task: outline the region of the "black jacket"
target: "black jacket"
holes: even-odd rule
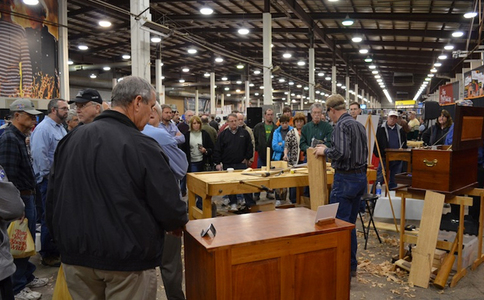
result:
[[[268,140],[266,137],[265,127],[265,123],[264,121],[260,123],[259,123],[255,126],[254,127],[253,131],[255,143],[255,149],[258,153],[258,157],[260,158],[264,165],[265,165],[267,153],[267,148],[268,146],[271,150],[271,158],[273,154],[272,146],[272,142],[273,134],[275,130],[278,126],[275,124],[275,122]]]
[[[387,125],[386,121],[381,124],[383,125],[378,127],[376,134],[376,142],[378,142],[378,145],[383,158],[384,160],[386,156],[386,152],[385,149],[388,148],[388,140]],[[399,137],[399,144],[402,145],[402,148],[405,149],[407,148],[407,136],[402,126],[395,124],[395,126],[397,126]],[[375,144],[373,148],[373,154],[377,157],[379,157],[377,147],[375,142]]]
[[[96,269],[120,271],[139,271],[154,268],[160,264],[165,230],[170,231],[181,227],[187,222],[186,205],[180,198],[178,184],[168,164],[168,160],[158,143],[153,139],[141,133],[125,115],[112,110],[104,112],[91,123],[77,128],[64,137],[58,144],[54,158],[55,162],[50,173],[46,207],[46,217],[49,229],[59,248],[62,262]]]
[[[246,158],[248,162],[252,158],[253,154],[253,148],[251,138],[247,130],[239,126],[235,134],[232,133],[230,129],[224,130],[219,134],[215,147],[213,156],[213,160],[215,164],[219,164],[221,162],[224,164],[237,164],[241,163]]]
[[[209,134],[204,130],[201,130],[202,136],[202,144],[204,148],[205,148],[207,152],[203,155],[203,161],[204,163],[211,162],[211,159],[213,151],[214,146]],[[186,143],[182,144],[181,148],[185,153],[189,164],[191,163],[190,144],[190,131],[188,131],[185,135],[185,142]]]

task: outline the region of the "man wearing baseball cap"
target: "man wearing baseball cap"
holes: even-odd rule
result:
[[[87,124],[93,122],[94,118],[101,114],[103,110],[103,101],[101,96],[97,90],[93,89],[85,89],[79,91],[75,98],[69,101],[68,104],[75,103],[75,107],[80,124]]]
[[[376,141],[378,144],[381,155],[380,162],[377,172],[377,182],[383,183],[382,167],[385,163],[386,154],[385,149],[392,149],[407,148],[407,138],[403,127],[397,124],[398,114],[395,110],[388,113],[387,121],[382,123],[382,125],[377,129],[376,136]],[[400,173],[402,164],[401,161],[391,161],[389,165],[390,173],[388,188],[391,189],[398,187],[395,181],[395,174]],[[374,156],[380,157],[375,143],[373,150]]]
[[[0,137],[0,162],[10,180],[20,192],[20,194],[25,206],[25,217],[28,221],[29,229],[33,237],[35,237],[36,227],[36,219],[35,196],[36,182],[32,165],[26,144],[26,139],[30,132],[37,122],[36,116],[43,113],[35,109],[33,103],[27,99],[17,99],[10,105],[11,123]],[[48,278],[36,278],[33,274],[36,268],[27,258],[14,259],[16,270],[12,277],[13,290],[16,297],[28,299],[37,299],[41,297],[40,293],[31,291],[29,287],[38,287],[45,286],[48,282]]]

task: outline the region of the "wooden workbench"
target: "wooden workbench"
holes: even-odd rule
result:
[[[337,219],[332,223],[320,225],[314,223],[316,212],[300,207],[291,209],[191,221],[187,223],[184,236],[186,292],[187,299],[210,299],[214,300],[231,299],[335,299],[342,300],[350,298],[350,234],[355,225]],[[212,223],[218,232],[215,237],[201,237],[200,232]]]
[[[258,188],[239,183],[241,180],[247,182],[257,185],[263,185],[271,189],[294,187],[298,187],[297,192],[298,203],[304,187],[309,185],[308,175],[307,172],[297,172],[293,174],[286,172],[278,176],[274,175],[267,177],[260,177],[247,175],[243,175],[241,170],[230,172],[224,171],[214,172],[209,172],[187,173],[188,207],[189,219],[212,218],[212,196],[261,192]],[[330,167],[327,171],[327,183],[329,187],[333,182],[334,172]],[[368,168],[368,180],[376,180],[376,171]],[[202,211],[196,207],[196,194],[202,198]]]
[[[457,259],[457,272],[452,279],[450,286],[454,287],[461,278],[466,275],[467,271],[462,265],[463,236],[464,234],[464,206],[472,206],[473,200],[470,196],[480,196],[481,200],[478,241],[478,256],[472,267],[474,269],[484,261],[484,256],[482,252],[483,224],[484,216],[484,189],[472,188],[462,193],[463,196],[458,196],[446,194],[445,203],[460,205],[459,225],[456,238],[458,238],[458,245],[457,250],[458,254]],[[405,229],[406,215],[405,217],[406,200],[407,198],[424,200],[425,192],[416,190],[401,189],[396,191],[396,196],[401,198],[400,230],[399,231],[400,236],[399,247],[399,258],[403,259],[405,254],[404,245],[405,242],[409,243],[416,244],[417,238],[415,235],[406,234]],[[452,243],[445,241],[437,241],[437,248],[441,249],[450,250]]]

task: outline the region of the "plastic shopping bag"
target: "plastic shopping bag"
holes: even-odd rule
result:
[[[8,234],[10,242],[10,247],[11,253],[14,258],[23,258],[32,256],[36,254],[34,242],[31,234],[28,227],[28,219],[25,218],[22,223],[18,220],[11,222],[8,228]]]
[[[59,269],[52,299],[55,300],[72,300],[72,298],[70,294],[67,286],[63,269],[62,263]]]

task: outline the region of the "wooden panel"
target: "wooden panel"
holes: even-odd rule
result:
[[[233,291],[232,286],[234,278],[232,276],[232,272],[230,263],[230,249],[224,249],[214,252],[215,277],[212,278],[208,277],[201,277],[197,283],[200,284],[200,280],[205,279],[215,281],[216,289],[216,300],[233,299]],[[196,298],[200,300],[200,296],[205,294],[201,294]],[[207,297],[206,299],[211,299]]]
[[[456,108],[454,122],[454,133],[452,146],[454,150],[461,150],[465,149],[478,148],[482,144],[482,140],[484,137],[484,107],[469,107],[457,106]],[[481,131],[480,138],[476,138],[472,139],[471,136],[477,137],[479,129]],[[481,122],[476,119],[470,119],[468,117],[481,118]],[[472,122],[469,120],[473,120]]]
[[[450,189],[449,177],[450,167],[450,158],[453,151],[435,150],[414,149],[412,152],[412,187],[440,191],[449,191]],[[431,162],[432,166],[428,166],[424,161]],[[436,161],[434,165],[434,160]]]
[[[280,290],[281,268],[279,259],[271,259],[267,260],[233,266],[232,270],[233,286],[232,284],[233,293],[232,298],[224,298],[227,299],[241,300],[256,299],[281,299]],[[203,297],[203,299],[208,299],[210,298]]]
[[[338,233],[329,233],[325,235],[318,235],[306,237],[302,237],[296,240],[288,238],[271,242],[243,247],[237,247],[232,250],[232,264],[242,264],[251,261],[264,260],[281,256],[299,254],[301,253],[336,247],[338,243]]]
[[[185,249],[191,249],[188,251],[184,251],[185,263],[185,271],[186,293],[187,299],[200,299],[200,295],[204,295],[204,299],[216,299],[215,278],[215,263],[214,254],[207,252],[197,241],[196,242],[190,234],[184,234],[184,245]],[[200,279],[205,278],[210,279],[201,284],[200,283]]]
[[[326,169],[326,162],[324,156],[319,156],[317,159],[314,155],[314,148],[307,148],[308,171],[311,209],[316,211],[319,206],[328,204],[329,200],[327,188]]]
[[[445,197],[444,195],[428,191],[427,191],[424,204],[420,226],[419,234],[416,247],[412,252],[413,257],[412,266],[409,277],[409,283],[426,288],[428,287],[435,249],[436,248],[439,229]]]
[[[322,250],[303,254],[295,256],[295,267],[294,271],[295,275],[295,299],[315,300],[326,299],[336,299],[336,290],[337,260],[333,259],[336,257],[336,249],[334,248]],[[311,278],[305,275],[305,274],[312,274]]]
[[[477,161],[478,157],[477,148],[473,148],[456,151],[452,151],[452,158],[450,172],[450,191],[461,189],[462,187],[477,183]]]
[[[461,141],[477,140],[481,139],[481,136],[483,124],[483,116],[479,117],[465,116],[463,118],[463,130],[461,134]]]

